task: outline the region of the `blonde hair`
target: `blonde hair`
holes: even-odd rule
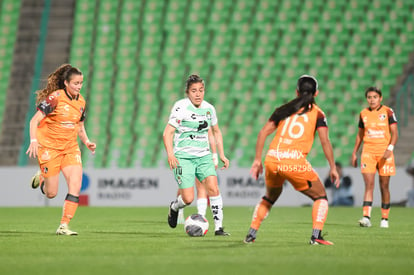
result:
[[[52,73],[48,76],[46,88],[36,91],[37,98],[36,99],[36,104],[38,104],[42,101],[53,92],[60,89],[64,89],[65,87],[64,81],[70,81],[73,74],[82,75],[82,72],[78,69],[74,67],[73,67],[69,64],[64,64],[59,67]]]

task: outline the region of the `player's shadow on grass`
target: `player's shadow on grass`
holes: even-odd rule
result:
[[[163,231],[163,232],[146,231],[138,230],[132,231],[134,230],[128,231],[114,231],[108,230],[106,231],[88,231],[88,233],[98,234],[115,235],[131,235],[142,236],[158,238],[172,238],[177,238],[177,234],[175,232],[167,233]]]
[[[5,237],[17,237],[25,235],[32,235],[34,234],[43,235],[46,233],[43,231],[35,231],[37,232],[31,231],[19,231],[7,230],[3,230],[5,231],[0,231],[0,238]]]
[[[260,244],[255,243],[251,244],[247,244],[243,242],[243,239],[239,239],[235,240],[227,241],[224,244],[223,241],[217,240],[206,240],[201,243],[198,247],[191,246],[185,249],[191,250],[192,249],[199,251],[203,250],[204,248],[207,252],[208,251],[212,249],[217,249],[217,247],[223,248],[226,249],[243,248],[258,247],[263,246]],[[287,245],[290,247],[301,247],[305,244],[302,242],[286,242],[286,241],[282,243],[273,242],[271,243],[263,241],[263,245],[267,248],[271,247],[280,248],[281,245]],[[208,245],[201,244],[205,242],[209,243],[208,244]],[[217,246],[212,244],[217,243]]]

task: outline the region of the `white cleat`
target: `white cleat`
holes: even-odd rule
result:
[[[363,217],[363,218],[359,220],[359,223],[361,227],[370,227],[372,226],[371,223],[370,219],[366,217]]]
[[[57,230],[56,233],[58,235],[67,235],[69,236],[74,235],[78,235],[78,233],[69,229],[67,224],[61,224]]]
[[[383,228],[388,228],[389,227],[388,220],[382,219],[380,223],[380,227]]]

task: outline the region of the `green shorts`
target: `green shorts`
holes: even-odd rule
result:
[[[179,166],[175,169],[173,169],[176,180],[180,189],[183,189],[193,187],[195,183],[195,176],[200,182],[209,176],[217,176],[217,175],[211,154],[198,158],[185,159],[181,158],[177,158],[179,162]]]

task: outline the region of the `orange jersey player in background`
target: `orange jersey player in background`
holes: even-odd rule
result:
[[[251,174],[256,180],[263,171],[262,158],[262,152],[266,138],[275,131],[277,131],[269,147],[265,160],[265,175],[266,193],[256,207],[253,216],[250,228],[244,242],[251,243],[255,241],[257,232],[262,222],[268,214],[273,205],[282,193],[284,180],[289,181],[296,190],[303,193],[314,201],[312,212],[313,227],[310,244],[315,245],[332,245],[333,243],[323,239],[322,232],[328,211],[328,203],[325,189],[318,175],[306,158],[313,144],[315,132],[317,131],[326,157],[330,167],[330,179],[339,187],[339,178],[335,164],[332,146],[329,139],[326,117],[322,111],[316,104],[314,98],[318,93],[318,83],[314,77],[305,74],[299,78],[296,91],[297,98],[276,109],[259,133],[256,145],[256,156],[251,168]]]
[[[357,152],[362,142],[364,143],[361,158],[361,170],[365,184],[365,191],[363,205],[363,216],[359,221],[360,227],[371,227],[371,213],[373,198],[373,193],[375,182],[375,174],[378,169],[381,197],[382,202],[381,207],[382,218],[379,226],[383,228],[389,228],[388,219],[390,207],[390,195],[389,188],[390,176],[395,175],[395,164],[393,152],[394,147],[398,139],[398,133],[397,120],[392,109],[382,104],[382,93],[377,87],[369,87],[365,92],[365,96],[369,105],[369,107],[362,110],[360,114],[359,125],[359,130],[357,134],[351,160],[352,166],[357,167]]]
[[[64,204],[61,222],[55,234],[62,235],[77,235],[77,232],[71,231],[68,226],[77,209],[82,182],[82,170],[81,153],[78,144],[77,137],[94,153],[97,144],[89,141],[84,125],[85,113],[85,101],[80,93],[83,83],[83,75],[78,69],[68,64],[59,67],[56,71],[49,75],[46,88],[37,92],[37,111],[30,121],[30,144],[26,153],[31,157],[37,157],[40,169],[32,179],[32,187],[36,188],[40,186],[40,190],[49,198],[54,198],[58,193],[60,171],[62,171],[68,186],[68,192]]]

